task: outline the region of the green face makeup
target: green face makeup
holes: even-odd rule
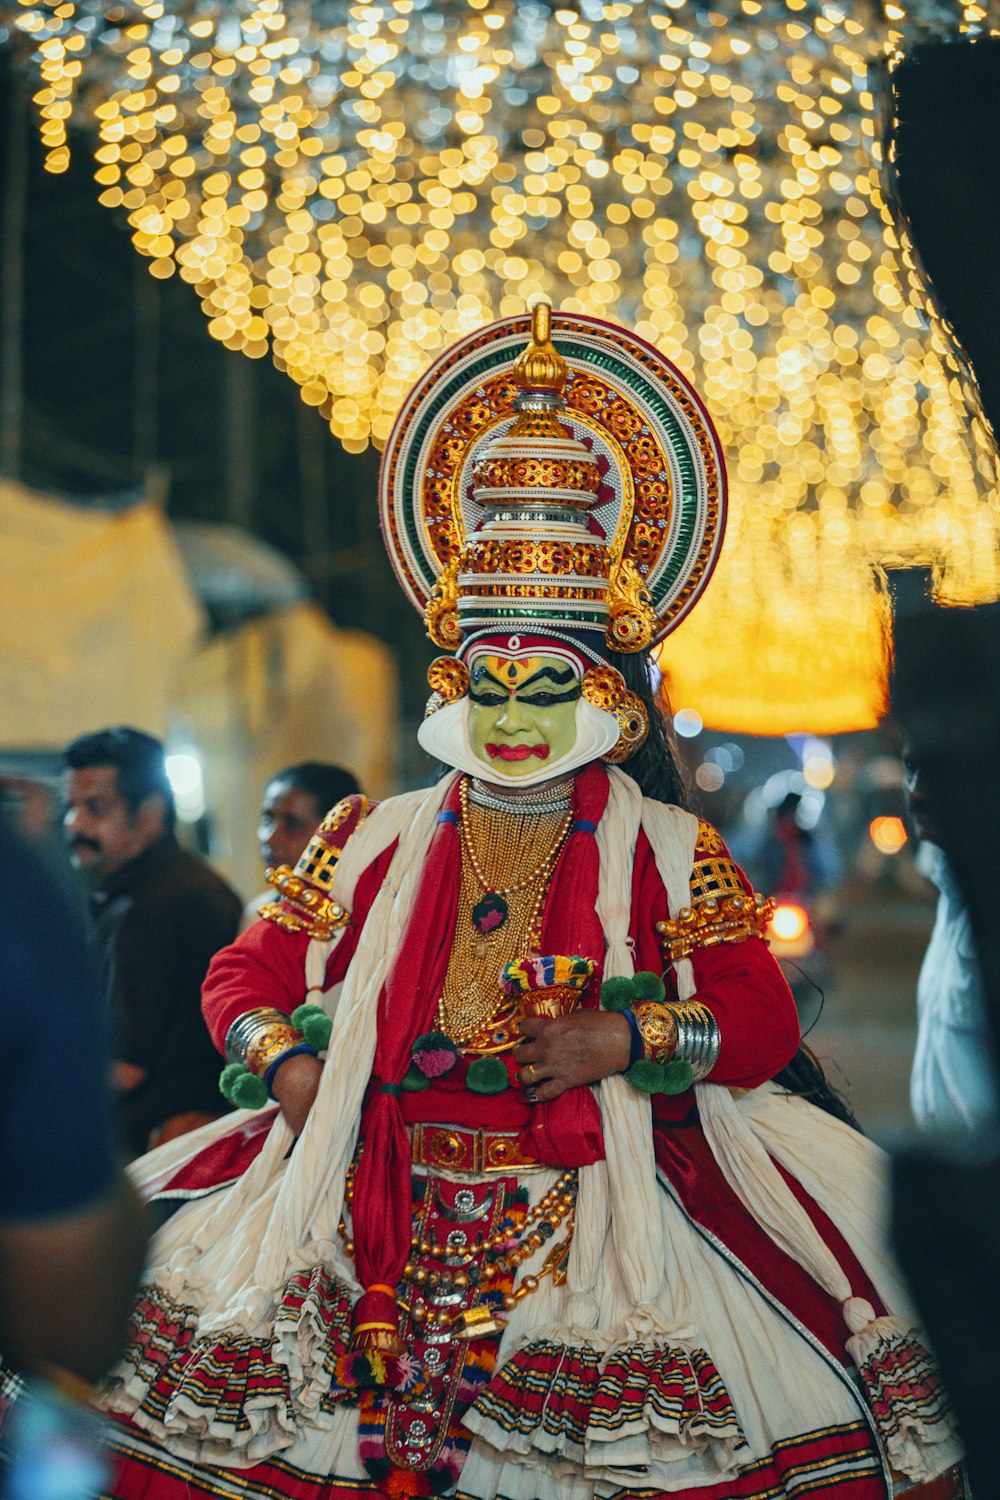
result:
[[[469,737],[474,753],[491,773],[509,780],[529,775],[547,762],[554,762],[569,754],[576,740],[576,705],[580,695],[580,682],[573,670],[558,659],[540,656],[518,661],[500,656],[486,656],[475,662],[470,679]]]

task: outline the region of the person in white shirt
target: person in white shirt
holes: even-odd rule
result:
[[[961,1130],[996,1125],[1000,1116],[993,1046],[970,923],[955,877],[940,844],[941,835],[932,786],[909,746],[904,746],[904,792],[913,828],[921,844],[916,866],[939,890],[935,923],[917,983],[917,1039],[910,1086],[911,1109],[919,1127],[924,1130]]]

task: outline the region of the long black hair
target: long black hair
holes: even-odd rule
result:
[[[642,747],[618,768],[636,781],[644,796],[691,810],[691,794],[665,718],[665,702],[654,690],[647,653],[625,654],[611,651],[609,658],[625,679],[626,687],[641,699],[649,717],[649,733]],[[778,1087],[805,1098],[854,1129],[861,1129],[847,1102],[829,1082],[819,1061],[805,1043],[801,1043],[795,1057],[773,1080]]]
[[[689,810],[690,792],[679,761],[661,704],[654,690],[650,671],[651,663],[647,653],[626,654],[613,651],[608,653],[610,664],[620,672],[628,689],[641,699],[649,718],[649,732],[643,744],[635,754],[618,767],[636,782],[644,796]]]

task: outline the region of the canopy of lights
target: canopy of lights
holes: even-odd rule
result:
[[[652,0],[558,4],[545,0],[114,0],[7,1],[2,8],[41,72],[35,98],[49,171],[66,169],[74,126],[89,132],[101,202],[125,215],[152,276],[190,281],[216,339],[254,359],[271,354],[350,452],[384,442],[401,399],[428,361],[451,340],[544,294],[555,306],[625,322],[655,344],[695,382],[721,430],[731,474],[730,526],[722,561],[704,602],[665,644],[661,661],[675,705],[689,704],[711,725],[750,732],[833,731],[870,725],[878,713],[883,613],[872,567],[930,565],[947,603],[996,597],[997,509],[989,442],[968,414],[946,342],[928,312],[880,195],[876,113],[868,66],[923,32],[988,30],[998,18],[981,5],[943,0]]]

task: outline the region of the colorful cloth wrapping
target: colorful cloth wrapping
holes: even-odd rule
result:
[[[649,1101],[614,1077],[596,1088],[607,1157],[580,1168],[576,1231],[564,1286],[547,1278],[514,1308],[500,1346],[496,1374],[464,1420],[474,1438],[456,1494],[540,1500],[611,1493],[631,1483],[667,1493],[703,1487],[752,1465],[776,1464],[775,1453],[814,1431],[817,1413],[847,1454],[840,1461],[873,1487],[850,1492],[868,1500],[882,1494],[879,1462],[864,1432],[868,1414],[846,1370],[682,1212],[656,1172]],[[201,1367],[210,1368],[209,1346],[247,1339],[261,1352],[247,1363],[243,1393],[230,1385],[224,1405],[185,1371],[171,1389],[134,1348],[114,1377],[107,1404],[168,1445],[173,1458],[240,1468],[279,1453],[285,1465],[360,1482],[355,1409],[329,1401],[330,1296],[339,1309],[360,1290],[337,1235],[345,1177],[375,1056],[377,1004],[412,909],[421,873],[451,779],[433,789],[382,803],[348,845],[335,876],[334,897],[348,907],[359,875],[381,851],[396,847],[388,873],[369,915],[336,1006],[328,1067],[305,1132],[289,1158],[290,1133],[279,1119],[247,1174],[219,1194],[187,1205],[155,1237],[148,1292],[190,1341],[206,1340]],[[914,1480],[943,1471],[960,1456],[953,1432],[905,1331],[911,1316],[876,1226],[884,1221],[884,1162],[878,1149],[813,1107],[766,1087],[715,1108],[711,1085],[700,1085],[710,1142],[732,1186],[772,1234],[787,1205],[765,1169],[763,1195],[734,1180],[735,1166],[773,1152],[839,1225],[894,1317],[891,1328],[854,1307],[858,1350],[893,1461]],[[606,946],[605,972],[632,974],[628,934],[632,853],[641,827],[652,846],[672,914],[686,904],[697,822],[680,811],[643,800],[629,777],[595,771],[608,791],[595,836],[570,838],[559,888],[577,905],[571,922],[551,900],[542,942],[549,951],[591,952],[596,943],[559,941],[595,922]],[[784,1247],[814,1271],[836,1278],[800,1223],[800,1243]],[[310,988],[318,991],[327,954],[310,951]],[[183,1158],[180,1152],[137,1167],[147,1179]],[[554,1178],[545,1171],[525,1179],[535,1202]],[[676,964],[679,995],[693,989],[690,961]],[[303,1286],[316,1288],[318,1267],[327,1279],[322,1295],[297,1297]],[[250,1379],[256,1368],[282,1372],[280,1381]],[[536,1397],[519,1405],[511,1396],[528,1382]],[[832,1462],[823,1437],[816,1439],[817,1464]],[[196,1134],[204,1144],[222,1133],[214,1126]],[[544,1250],[520,1274],[538,1273]],[[596,908],[584,909],[596,883]]]

